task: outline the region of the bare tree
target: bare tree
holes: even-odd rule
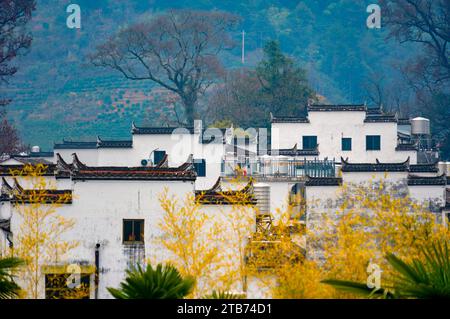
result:
[[[6,118],[2,119],[4,120],[0,120],[0,159],[5,155],[9,155],[18,153],[25,150],[25,148],[21,141],[16,129],[8,122]]]
[[[22,52],[30,47],[32,38],[23,28],[31,18],[31,14],[35,7],[35,0],[0,0],[0,82],[5,82],[13,75],[17,72],[17,67],[11,64],[13,59]]]
[[[446,0],[380,0],[385,24],[390,27],[390,36],[396,38],[402,43],[409,42],[422,44],[425,49],[424,54],[413,63],[407,66],[406,70],[409,74],[419,78],[429,84],[430,81],[437,83],[445,82],[450,80],[450,50],[449,46],[450,36],[450,1]]]
[[[228,72],[222,83],[213,88],[208,102],[207,119],[214,122],[227,120],[237,126],[248,127],[255,127],[268,123],[265,123],[269,117],[268,111],[265,110],[259,98],[259,92],[262,88],[254,70],[241,69]],[[242,115],[251,115],[252,116],[244,116]]]
[[[8,79],[17,72],[17,66],[13,65],[13,60],[19,55],[25,53],[30,46],[32,39],[29,33],[26,31],[25,26],[31,18],[31,14],[35,8],[35,0],[0,0],[0,85],[8,83]],[[13,153],[23,148],[16,130],[9,124],[5,117],[5,106],[11,101],[0,96],[0,156]]]
[[[236,16],[222,12],[214,12],[179,10],[171,10],[166,14],[158,16],[150,22],[136,24],[120,31],[103,44],[98,47],[95,53],[91,55],[91,60],[94,65],[113,69],[118,71],[128,79],[135,80],[149,80],[172,92],[178,94],[184,107],[185,117],[188,124],[192,124],[195,117],[195,108],[197,100],[222,72],[222,65],[217,56],[222,50],[233,47],[233,42],[228,32],[239,21]]]

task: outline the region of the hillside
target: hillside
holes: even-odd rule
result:
[[[341,103],[362,102],[366,100],[365,88],[368,76],[381,73],[387,78],[394,78],[398,76],[391,63],[413,53],[410,48],[402,48],[384,40],[386,30],[368,30],[365,25],[367,14],[364,9],[371,1],[289,1],[285,0],[263,1],[200,0],[196,2],[151,0],[114,1],[110,0],[91,1],[87,0],[73,1],[82,7],[82,29],[77,31],[66,28],[66,7],[69,2],[61,0],[40,0],[30,26],[34,39],[29,54],[16,60],[20,69],[8,86],[2,88],[3,93],[14,100],[9,107],[9,115],[27,143],[40,145],[44,148],[50,148],[53,142],[66,137],[93,139],[98,134],[105,138],[128,138],[132,119],[140,123],[159,125],[167,123],[173,99],[151,83],[127,81],[117,74],[90,66],[86,57],[97,45],[120,28],[136,21],[148,19],[153,15],[170,8],[184,7],[208,10],[216,9],[229,11],[242,16],[242,27],[246,33],[247,67],[256,64],[261,56],[261,47],[268,39],[278,39],[284,51],[293,56],[307,71],[312,87],[331,102]],[[222,55],[227,68],[241,67],[240,48]],[[240,41],[240,32],[235,32],[236,41]]]

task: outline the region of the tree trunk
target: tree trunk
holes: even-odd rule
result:
[[[194,121],[196,118],[196,114],[195,105],[197,100],[197,96],[194,94],[190,94],[188,95],[184,95],[182,98],[182,102],[185,110],[186,120],[186,125],[189,127],[193,127],[194,123]]]

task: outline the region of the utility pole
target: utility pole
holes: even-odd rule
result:
[[[242,64],[245,64],[245,32],[243,29],[242,34],[242,56],[241,58]]]

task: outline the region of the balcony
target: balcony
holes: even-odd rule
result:
[[[281,158],[281,156],[273,157],[264,157],[254,158],[256,159],[248,158],[239,159],[237,158],[222,160],[221,171],[221,176],[224,177],[249,176],[259,179],[275,179],[279,180],[286,179],[286,180],[302,178],[307,176],[312,177],[334,177],[336,173],[336,164],[334,160],[320,160],[316,159],[312,160],[303,159]]]

